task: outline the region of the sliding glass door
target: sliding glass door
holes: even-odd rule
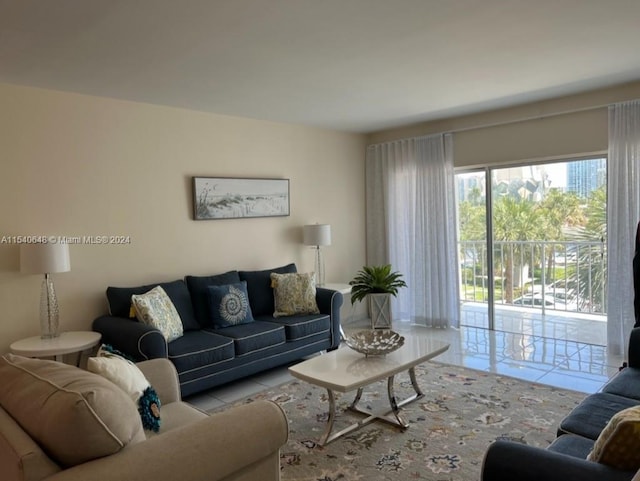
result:
[[[606,343],[606,159],[598,158],[488,169],[457,174],[458,222],[461,282],[462,324],[472,326],[601,344]],[[490,189],[486,188],[488,178]]]
[[[456,188],[460,270],[461,324],[469,326],[485,328],[493,328],[489,309],[492,305],[493,290],[489,288],[491,280],[488,267],[489,263],[487,203],[487,169],[469,172],[460,173],[456,175]]]

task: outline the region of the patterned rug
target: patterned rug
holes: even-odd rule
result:
[[[326,390],[298,380],[259,393],[235,404],[242,404],[261,399],[273,400],[283,407],[288,416],[290,427],[289,441],[281,450],[282,479],[287,481],[426,480],[439,481],[480,481],[482,460],[488,445],[496,439],[507,439],[544,448],[554,439],[559,421],[587,395],[580,393],[474,370],[432,362],[416,367],[417,380],[426,397],[405,406],[402,410],[403,418],[411,424],[404,432],[389,424],[376,421],[322,447],[316,443],[324,432],[328,402]],[[363,395],[359,405],[375,409],[387,407],[386,381],[372,385]],[[336,397],[340,411],[333,430],[339,430],[363,417],[344,409],[353,401],[353,392]],[[413,393],[408,375],[396,375],[396,395],[401,399]]]

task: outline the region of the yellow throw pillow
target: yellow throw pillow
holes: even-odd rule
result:
[[[160,331],[168,342],[175,340],[183,335],[183,325],[180,317],[174,305],[169,297],[161,286],[158,286],[144,294],[131,296],[131,301],[136,312],[136,316],[140,322],[150,325]]]
[[[605,464],[623,470],[640,470],[640,406],[635,406],[616,413],[603,430],[594,444],[592,451],[588,455],[587,460]]]
[[[297,273],[283,274],[271,273],[271,284],[274,290],[274,302],[275,308],[274,317],[308,314],[318,314],[319,311],[316,300],[315,273]]]

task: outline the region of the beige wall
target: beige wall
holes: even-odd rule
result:
[[[332,225],[333,245],[325,249],[328,282],[347,282],[364,262],[364,145],[414,136],[453,131],[455,163],[457,167],[577,155],[607,150],[607,104],[640,97],[640,81],[630,84],[564,98],[378,132],[365,136],[72,94],[0,84],[0,236],[37,235],[130,235],[130,245],[71,245],[72,272],[54,275],[61,306],[62,329],[89,329],[93,317],[105,311],[104,290],[109,285],[128,285],[180,278],[186,274],[212,274],[235,268],[266,268],[293,261],[303,270],[313,270],[313,251],[301,245],[301,225],[322,221]],[[291,217],[244,220],[192,221],[191,179],[193,175],[290,178],[291,182]],[[12,341],[38,333],[39,276],[19,274],[18,246],[0,242],[0,352],[5,352]]]
[[[106,311],[104,292],[107,285],[131,285],[179,278],[187,274],[212,274],[235,268],[261,269],[296,261],[300,270],[313,270],[313,251],[301,244],[301,226],[309,222],[331,223],[333,244],[324,250],[328,282],[347,282],[364,262],[364,166],[365,136],[285,124],[229,117],[164,107],[0,84],[0,237],[23,235],[130,235],[130,245],[71,245],[71,272],[54,275],[60,305],[62,330],[89,329],[94,317]],[[290,217],[207,221],[192,221],[191,175],[290,178],[292,211]],[[0,352],[5,352],[12,341],[39,333],[38,315],[40,276],[19,274],[19,246],[0,242]]]
[[[493,111],[423,123],[373,133],[368,136],[368,143],[372,144],[411,137],[446,132],[454,132],[454,165],[458,167],[537,160],[575,156],[607,151],[608,139],[607,104],[640,98],[640,81],[610,88]]]

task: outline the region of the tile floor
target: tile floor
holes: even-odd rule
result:
[[[450,342],[450,349],[435,360],[442,362],[487,371],[587,393],[596,392],[616,372],[623,361],[622,357],[609,355],[604,346],[571,340],[549,338],[534,334],[540,329],[533,328],[530,333],[521,334],[502,331],[492,331],[482,328],[467,326],[456,329],[435,329],[401,324],[393,327],[398,332],[421,336],[430,336]],[[190,397],[186,401],[206,410],[214,409],[293,379],[288,373],[287,367],[282,367]],[[343,327],[347,332],[368,327],[355,322]]]
[[[503,305],[497,305],[495,309],[495,329],[501,331],[525,333],[540,337],[571,340],[589,344],[606,345],[607,331],[606,316],[581,312],[576,312],[547,309],[543,314],[541,309],[537,308]],[[488,308],[486,303],[466,302],[461,305],[461,325],[477,327],[488,327]]]

